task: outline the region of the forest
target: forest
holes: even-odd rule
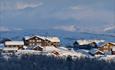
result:
[[[63,58],[59,58],[51,56],[39,55],[21,55],[23,56],[18,57],[20,56],[16,57],[18,56],[11,56],[7,59],[1,56],[0,59],[0,70],[115,70],[115,63],[113,62],[109,62],[101,60],[91,59],[84,58],[78,59],[72,59],[71,56],[69,56],[65,59]]]

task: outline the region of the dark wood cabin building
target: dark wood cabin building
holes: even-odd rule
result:
[[[47,44],[47,42],[46,42],[44,37],[38,36],[27,36],[22,40],[24,40],[24,44],[27,46],[46,46]]]
[[[115,44],[111,43],[106,43],[102,45],[99,47],[99,51],[100,50],[104,52],[107,52],[111,51],[114,46],[115,48]]]
[[[46,41],[47,41],[49,46],[53,46],[57,47],[60,46],[60,39],[57,37],[47,37]]]
[[[76,40],[73,44],[74,48],[79,49],[88,49],[97,48],[97,44],[95,42],[87,43],[89,44],[84,44],[80,45]]]
[[[29,47],[34,46],[44,46],[42,47],[49,46],[58,46],[60,41],[59,38],[55,37],[50,37],[36,36],[27,36],[22,40],[24,40],[24,44],[27,46],[31,46]]]

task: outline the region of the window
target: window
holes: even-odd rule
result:
[[[29,42],[32,42],[32,40],[29,40]]]
[[[37,42],[41,42],[41,40],[37,40]]]
[[[35,40],[32,40],[32,42],[35,42]]]
[[[28,44],[31,46],[32,44],[33,43]]]

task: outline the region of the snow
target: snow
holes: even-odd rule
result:
[[[103,54],[105,53],[97,49],[92,49],[89,51],[91,54],[95,54],[97,52],[101,52]]]
[[[81,49],[75,51],[81,53],[85,55],[85,57],[90,58],[95,58],[89,54],[89,50]]]
[[[52,42],[60,42],[60,39],[57,37],[47,37],[46,39]]]
[[[53,46],[45,46],[43,49],[43,51],[50,52],[55,51],[59,51],[57,52],[61,51],[57,48]]]
[[[68,51],[62,51],[60,56],[67,56],[65,57],[69,56],[76,57],[76,58],[87,57],[83,54],[78,52]]]
[[[60,39],[57,37],[47,37],[36,35],[32,36],[26,36],[24,37],[26,41],[27,40],[31,38],[36,37],[40,38],[44,40],[48,40],[52,42],[60,42]]]
[[[111,42],[111,43],[115,45],[115,42]]]
[[[0,44],[0,49],[4,48],[4,44]]]
[[[24,42],[22,41],[7,41],[6,40],[5,45],[24,45]]]
[[[4,55],[3,58],[7,60],[11,57],[7,55]]]
[[[100,56],[99,60],[111,61],[115,61],[115,55],[109,55],[101,57]]]
[[[105,42],[101,42],[96,44],[98,45],[96,46],[100,47],[104,46],[106,43]]]
[[[84,45],[94,42],[96,43],[105,42],[105,40],[78,40],[76,41],[80,44],[78,45]]]
[[[40,38],[44,40],[47,39],[43,36],[36,35],[32,36],[26,36],[24,37],[26,41],[27,40],[31,38],[36,37]]]
[[[81,57],[85,57],[85,55],[81,53],[73,51],[72,49],[72,51],[68,50],[66,49],[68,48],[63,47],[57,48],[53,46],[48,46],[44,48],[43,47],[43,52],[49,53],[47,54],[49,55],[53,55],[52,52],[55,51],[59,53],[58,57],[59,56],[62,57],[73,56],[71,57],[76,57],[80,58]]]
[[[18,50],[18,47],[5,47],[4,46],[3,51],[13,51]]]
[[[15,53],[16,55],[23,54],[40,54],[41,52],[41,51],[29,50],[19,50]]]

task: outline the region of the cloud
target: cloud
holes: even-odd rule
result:
[[[71,7],[70,8],[70,9],[75,10],[82,10],[84,8],[80,6],[73,6]]]
[[[9,28],[4,26],[0,26],[0,32],[13,31],[19,31],[24,29],[21,28]]]
[[[24,29],[21,28],[15,28],[13,30],[19,31]]]
[[[2,26],[0,28],[0,32],[10,31],[10,29],[6,27]]]
[[[73,18],[77,20],[82,20],[83,22],[83,20],[87,21],[85,20],[90,21],[98,20],[105,21],[109,21],[110,20],[111,21],[113,19],[110,19],[114,17],[114,12],[110,11],[104,9],[104,10],[98,8],[94,9],[93,7],[85,6],[79,6],[81,5],[77,6],[70,7],[64,11],[58,12],[53,15],[58,18],[63,19]]]
[[[20,25],[22,25],[20,26],[24,28],[22,29],[29,28],[44,28],[46,29],[56,25],[59,25],[57,26],[54,28],[59,29],[58,26],[61,25],[62,25],[64,26],[60,26],[62,31],[63,30],[69,31],[64,25],[65,24],[67,24],[66,26],[77,25],[80,29],[80,30],[84,31],[99,32],[100,30],[103,31],[108,29],[105,29],[105,26],[110,24],[114,24],[115,20],[114,19],[114,11],[112,10],[115,10],[114,3],[115,0],[104,0],[106,1],[98,0],[78,0],[56,0],[58,1],[50,0],[15,0],[0,0],[0,14],[2,10],[3,11],[0,18],[2,19],[2,24],[6,26],[12,27]],[[74,27],[70,27],[71,29],[69,30],[71,31],[75,31]],[[23,27],[26,25],[28,27]],[[8,26],[11,25],[13,26]],[[57,24],[58,23],[60,24]]]
[[[0,11],[4,11],[2,12],[6,11],[5,12],[9,11],[7,12],[11,11],[15,11],[24,9],[29,8],[35,8],[40,6],[44,4],[38,0],[25,0],[27,1],[23,0],[9,0],[11,1],[7,0],[1,0],[0,3]]]
[[[62,26],[57,26],[53,27],[53,29],[57,29],[66,31],[73,32],[77,30],[75,29],[77,29],[75,25],[60,25]]]
[[[80,30],[85,31],[96,32],[100,32],[104,31],[105,26],[107,25],[114,24],[115,20],[114,19],[115,15],[114,17],[114,12],[110,10],[106,9],[102,8],[104,9],[96,8],[91,7],[93,6],[81,5],[76,5],[78,6],[73,6],[67,7],[69,8],[65,10],[60,12],[55,12],[57,13],[53,14],[53,17],[63,20],[68,19],[74,19],[78,21],[76,24],[80,27]]]
[[[111,26],[110,26],[104,29],[105,32],[111,30],[115,29],[115,25]]]
[[[44,4],[41,2],[37,4],[31,3],[17,3],[16,5],[16,9],[20,9],[31,8],[35,8]]]

